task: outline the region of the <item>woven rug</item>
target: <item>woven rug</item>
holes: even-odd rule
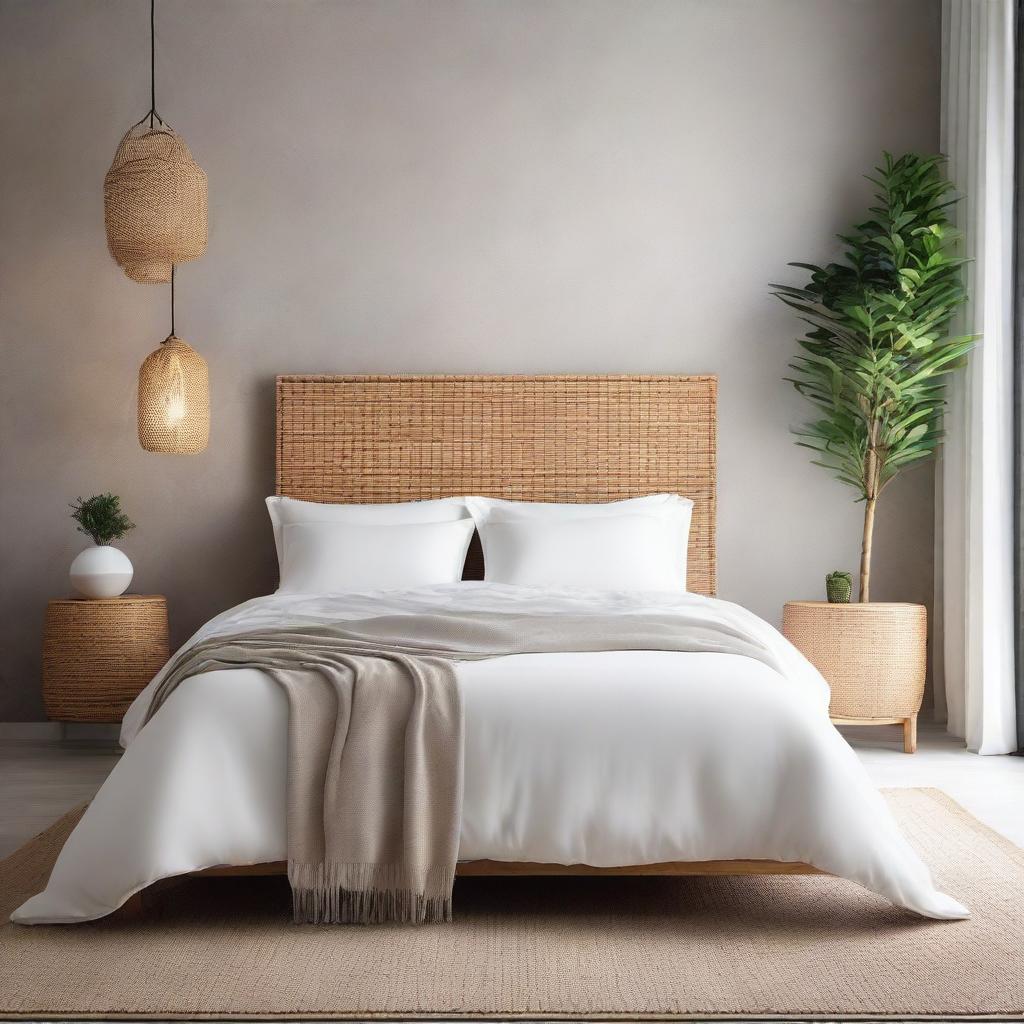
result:
[[[181,1015],[227,1018],[520,1017],[549,1018],[688,1017],[1020,1015],[1024,1009],[1024,852],[992,832],[936,789],[886,793],[906,833],[928,861],[941,888],[972,907],[972,920],[945,924],[917,918],[847,882],[826,877],[461,879],[457,884],[455,924],[430,926],[326,927],[291,925],[287,883],[281,878],[191,878],[164,890],[144,917],[70,926],[0,927],[0,1017],[170,1017]],[[40,887],[77,815],[72,813],[0,864],[0,910],[4,915]]]

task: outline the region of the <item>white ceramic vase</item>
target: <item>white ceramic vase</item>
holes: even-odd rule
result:
[[[69,573],[71,583],[76,592],[87,598],[112,598],[121,595],[128,587],[133,577],[133,566],[127,556],[121,551],[109,545],[88,547],[73,560]]]

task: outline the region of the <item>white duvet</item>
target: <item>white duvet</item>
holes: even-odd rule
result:
[[[620,652],[517,655],[457,665],[466,712],[465,778],[459,858],[607,866],[726,859],[802,861],[855,882],[920,915],[947,920],[969,916],[962,904],[935,890],[928,870],[902,836],[857,758],[827,719],[828,689],[818,672],[771,626],[737,605],[689,594],[540,590],[482,583],[464,583],[409,591],[327,595],[279,595],[251,600],[211,620],[191,640],[242,629],[438,609],[532,612],[669,612],[699,603],[710,615],[769,647],[782,671],[750,658],[718,653]],[[240,865],[285,859],[286,698],[275,682],[255,669],[216,672],[184,681],[144,729],[140,728],[153,684],[132,704],[121,732],[126,751],[64,846],[45,889],[11,915],[19,923],[76,922],[102,917],[157,879],[217,865]]]

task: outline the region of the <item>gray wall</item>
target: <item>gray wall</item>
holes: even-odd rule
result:
[[[167,593],[176,642],[215,612],[272,586],[274,554],[261,498],[273,488],[273,377],[280,372],[708,372],[720,375],[720,592],[777,622],[785,599],[821,595],[824,572],[857,564],[861,507],[793,445],[787,430],[805,411],[781,377],[792,352],[795,322],[767,296],[767,282],[789,277],[787,259],[825,260],[837,252],[832,236],[863,208],[870,192],[861,177],[882,151],[937,146],[939,3],[934,0],[166,0],[158,2],[158,107],[184,136],[210,179],[209,253],[178,271],[178,332],[209,359],[214,426],[209,452],[195,458],[146,455],[135,441],[134,392],[138,365],[168,332],[168,289],[129,282],[104,250],[101,186],[120,135],[148,106],[148,5],[142,0],[0,0],[0,431],[0,569],[0,720],[38,719],[41,619],[47,598],[67,593],[67,565],[85,542],[66,516],[68,500],[103,490],[117,491],[139,528],[122,545],[136,565],[135,591]],[[927,600],[932,586],[932,479],[925,467],[888,490],[878,525],[876,597]]]

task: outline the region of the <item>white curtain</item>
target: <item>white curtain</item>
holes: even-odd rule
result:
[[[1014,10],[1012,0],[943,0],[941,149],[949,158],[948,175],[964,196],[954,212],[963,237],[963,254],[972,261],[964,270],[970,300],[954,329],[982,335],[965,371],[951,378],[946,424],[948,433],[938,472],[935,673],[936,712],[946,714],[949,732],[965,739],[970,749],[987,755],[1016,750],[1014,671],[1013,504],[1013,329],[1012,312]]]

